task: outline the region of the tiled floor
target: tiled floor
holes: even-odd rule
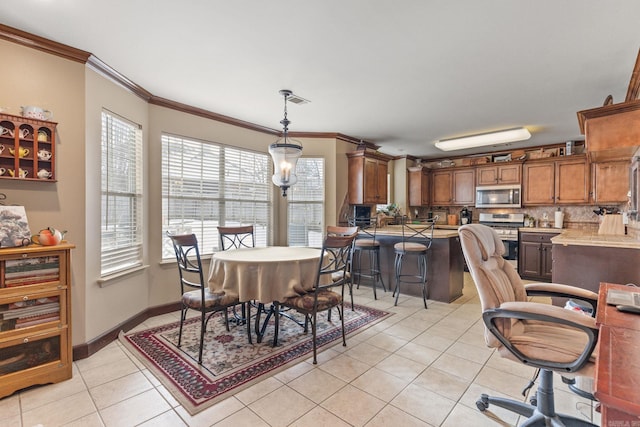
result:
[[[371,289],[363,287],[356,292],[356,302],[392,311],[395,315],[349,339],[347,348],[338,345],[321,353],[316,367],[307,360],[261,382],[194,416],[190,416],[134,357],[116,341],[89,358],[75,362],[73,379],[58,384],[38,387],[18,393],[0,400],[0,425],[21,427],[44,426],[256,426],[436,426],[453,427],[512,426],[518,423],[517,416],[494,406],[482,414],[476,409],[475,401],[482,392],[523,399],[521,391],[534,370],[501,358],[484,344],[478,297],[470,277],[465,273],[464,296],[451,304],[431,302],[427,311],[423,308],[421,299],[401,296],[399,305],[394,308],[391,293],[378,292],[379,300],[373,300]],[[591,403],[572,394],[560,381],[556,380],[556,410],[599,423],[599,415],[593,411]],[[149,319],[140,329],[178,319],[177,312]]]

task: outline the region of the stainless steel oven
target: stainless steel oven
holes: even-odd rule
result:
[[[479,223],[492,227],[500,237],[503,243],[505,250],[503,257],[511,262],[517,269],[518,250],[519,246],[518,235],[518,228],[524,227],[524,214],[520,213],[512,214],[507,213],[503,214],[493,213],[495,214],[485,213],[479,214]]]

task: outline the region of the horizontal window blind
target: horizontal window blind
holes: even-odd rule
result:
[[[271,239],[271,222],[272,200],[270,161],[268,155],[211,142],[164,134],[161,138],[162,142],[162,182],[163,210],[163,235],[167,232],[174,234],[195,233],[198,239],[201,254],[210,254],[219,249],[217,226],[253,225],[257,246],[266,246]],[[170,240],[164,237],[162,252],[163,259],[171,259],[175,256]]]
[[[143,238],[141,225],[143,216],[143,188],[142,133],[140,126],[108,112],[102,112],[101,163],[101,197],[102,201],[101,212],[101,273],[102,277],[142,265],[143,257]]]
[[[299,159],[296,168],[297,183],[288,190],[288,246],[304,246],[321,247],[324,233],[324,158],[318,158],[304,157]]]

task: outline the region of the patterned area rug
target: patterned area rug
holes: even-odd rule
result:
[[[216,314],[209,322],[206,332],[202,366],[197,365],[199,332],[200,328],[199,317],[189,319],[185,322],[181,347],[177,348],[179,321],[138,332],[126,334],[121,333],[119,339],[153,373],[189,413],[193,415],[263,379],[312,356],[311,332],[304,334],[303,328],[292,321],[283,317],[280,322],[280,330],[277,347],[272,347],[274,325],[268,325],[263,343],[257,344],[253,333],[253,344],[248,343],[246,326],[231,324],[229,333],[225,329],[221,314]],[[352,335],[361,331],[387,317],[390,313],[363,306],[355,305],[355,311],[345,307],[345,333]],[[331,318],[331,322],[327,322],[326,313],[318,316],[318,353],[341,341],[340,319],[334,309]]]

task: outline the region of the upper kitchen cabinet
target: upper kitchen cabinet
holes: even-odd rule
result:
[[[430,171],[427,169],[409,172],[409,206],[428,206],[430,202]]]
[[[432,205],[439,206],[462,205],[471,206],[475,204],[475,177],[476,173],[475,168],[461,168],[459,169],[440,170],[432,172]]]
[[[388,193],[387,184],[388,162],[391,157],[376,153],[369,153],[362,150],[347,153],[348,161],[348,188],[349,192],[348,196],[349,204],[361,204],[370,205],[387,203],[387,195]]]
[[[509,163],[507,164],[476,167],[476,185],[481,186],[487,185],[514,184],[521,184],[522,164],[518,163]]]
[[[629,188],[629,176],[630,162],[627,160],[617,160],[619,161],[595,162],[591,164],[592,188],[592,201],[597,204],[610,203],[622,203],[627,201]]]
[[[548,161],[535,161],[525,163],[523,169],[523,202],[524,206],[537,205],[570,204],[587,204],[589,200],[589,168],[585,156],[571,156],[562,160]]]

